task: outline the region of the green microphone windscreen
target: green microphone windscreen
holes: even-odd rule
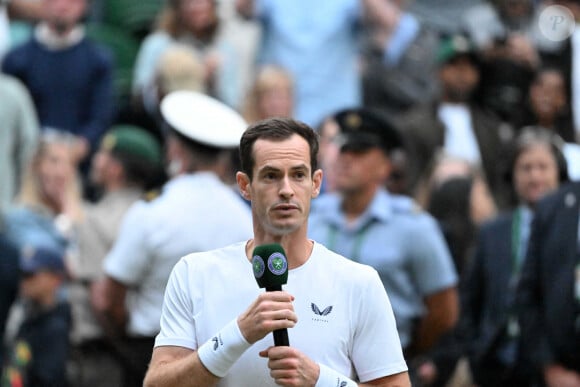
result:
[[[281,285],[286,284],[288,276],[288,264],[285,252],[283,248],[280,244],[268,244],[257,246],[253,249],[252,263],[254,275],[260,288],[266,288],[266,290],[281,290]]]

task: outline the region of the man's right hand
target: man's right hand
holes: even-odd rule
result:
[[[256,342],[275,330],[294,327],[297,322],[297,316],[294,310],[292,302],[295,297],[284,291],[275,291],[273,292],[264,292],[251,304],[247,310],[238,317],[238,326],[245,339],[251,344]]]

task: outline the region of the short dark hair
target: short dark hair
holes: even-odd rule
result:
[[[249,126],[242,136],[239,149],[240,155],[240,165],[241,171],[245,173],[252,181],[255,162],[253,151],[254,143],[259,139],[263,139],[275,141],[282,141],[287,139],[296,134],[305,139],[309,146],[311,171],[312,175],[318,168],[317,160],[318,158],[319,142],[317,133],[308,125],[295,119],[287,118],[270,118],[256,122]]]

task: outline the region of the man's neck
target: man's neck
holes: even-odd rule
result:
[[[68,48],[73,46],[80,42],[85,35],[84,29],[82,25],[78,25],[72,26],[66,30],[62,31],[58,31],[47,23],[40,23],[35,30],[35,34],[36,38],[41,44],[50,49],[56,50]]]
[[[342,201],[341,208],[344,214],[348,221],[354,221],[365,212],[372,201],[379,187],[375,185],[376,186],[371,186],[366,189],[354,192],[344,192],[342,195]]]
[[[289,269],[293,269],[301,266],[308,260],[312,252],[313,246],[313,242],[308,239],[305,232],[300,231],[295,233],[279,236],[260,235],[256,233],[255,238],[248,241],[246,245],[246,254],[249,260],[251,260],[253,251],[256,246],[273,243],[277,243],[281,245],[285,251]]]

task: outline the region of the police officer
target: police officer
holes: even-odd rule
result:
[[[229,157],[222,156],[230,148],[236,148],[246,125],[242,118],[233,110],[211,98],[197,92],[177,91],[166,96],[161,103],[161,113],[167,125],[166,152],[169,180],[164,186],[160,196],[150,202],[140,201],[131,207],[124,218],[117,241],[104,261],[105,278],[94,291],[93,303],[111,335],[119,337],[116,348],[124,362],[125,374],[124,386],[141,386],[151,354],[154,338],[158,331],[164,291],[171,270],[179,258],[192,252],[205,251],[250,238],[252,234],[250,209],[237,193],[220,179],[228,170]]]
[[[434,219],[417,207],[409,197],[388,194],[384,186],[391,170],[389,155],[394,149],[403,147],[403,138],[392,124],[373,111],[362,109],[348,109],[337,113],[334,118],[341,130],[338,137],[340,152],[337,160],[335,182],[336,192],[323,195],[314,201],[309,224],[309,236],[348,258],[372,266],[379,272],[392,304],[399,334],[408,362],[430,348],[444,332],[453,327],[458,316],[457,276],[446,244]]]

